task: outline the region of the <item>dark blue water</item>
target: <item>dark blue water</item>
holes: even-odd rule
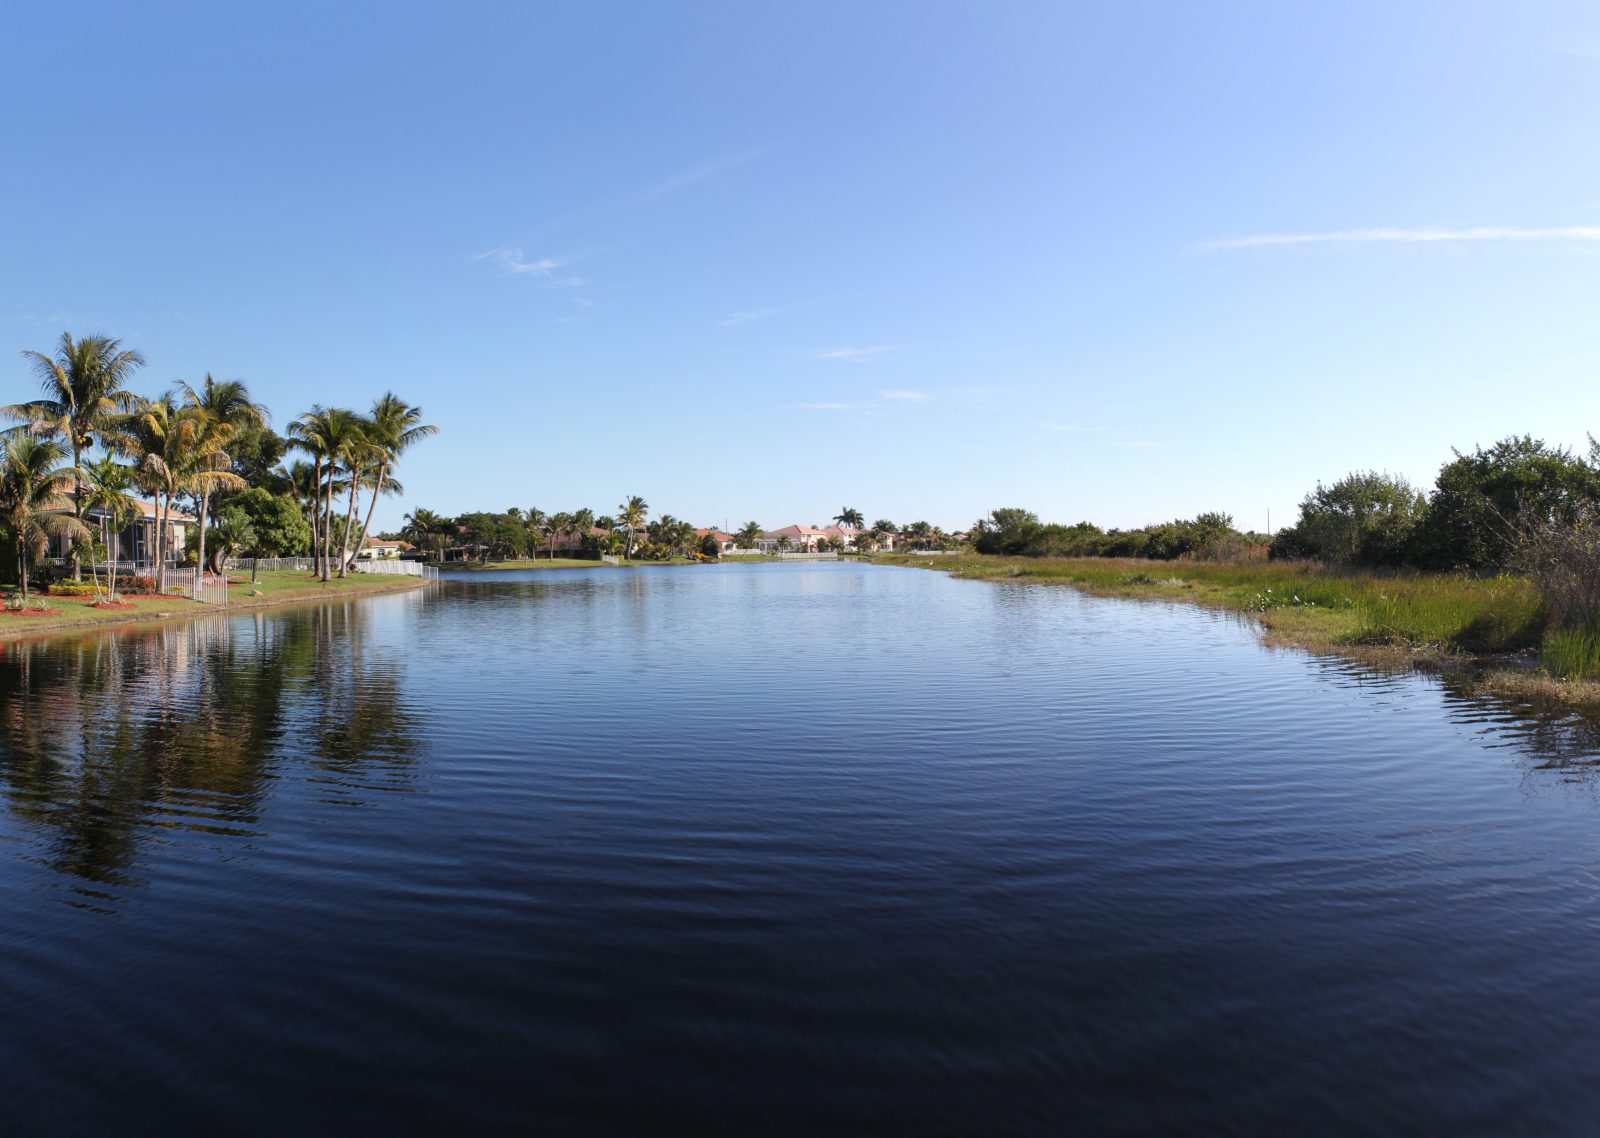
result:
[[[1592,1134],[1600,1124],[1600,741],[1581,721],[1525,717],[1453,694],[1434,679],[1380,676],[1334,661],[1262,649],[1247,625],[1193,608],[1089,599],[1064,588],[954,581],[934,573],[839,564],[483,574],[421,594],[204,621],[189,626],[2,647],[0,680],[0,1134],[1058,1135],[1063,1134]]]

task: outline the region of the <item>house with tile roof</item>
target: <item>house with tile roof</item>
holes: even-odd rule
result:
[[[720,553],[727,553],[736,550],[736,536],[718,530],[705,528],[696,528],[695,532],[698,540],[702,542],[709,535],[717,541]]]
[[[765,532],[756,544],[762,552],[776,552],[783,548],[796,552],[817,552],[824,544],[828,535],[824,529],[796,524]]]
[[[356,560],[394,560],[415,551],[415,547],[410,543],[403,541],[392,541],[368,537],[356,555]]]
[[[196,525],[196,518],[174,507],[168,508],[166,541],[163,554],[157,558],[158,511],[153,503],[136,498],[135,503],[139,511],[138,517],[124,528],[111,534],[107,551],[108,560],[116,562],[151,562],[157,560],[180,560],[184,556],[189,527]],[[68,540],[60,534],[49,538],[46,557],[61,560],[71,556]],[[105,512],[97,508],[85,508],[82,520],[99,539],[100,523]],[[49,512],[71,514],[70,506]]]

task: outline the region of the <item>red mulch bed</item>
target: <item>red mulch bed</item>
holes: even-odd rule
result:
[[[0,610],[7,615],[23,616],[38,615],[59,615],[62,610],[51,608],[38,609],[39,608],[29,608],[17,609],[5,608]]]

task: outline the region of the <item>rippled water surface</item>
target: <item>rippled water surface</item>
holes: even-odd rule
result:
[[[481,574],[416,594],[0,648],[0,1134],[444,1134],[1593,1134],[1600,1114],[1600,811],[1592,730],[1473,703],[1422,677],[1385,678],[1331,661],[1263,650],[1243,623],[1192,608],[1090,599],[1064,588],[955,581],[934,573],[840,564]]]

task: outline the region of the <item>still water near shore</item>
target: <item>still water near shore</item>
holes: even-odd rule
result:
[[[547,1133],[552,1134],[1589,1133],[1600,1104],[1600,741],[1581,720],[1530,717],[1454,695],[1433,678],[1381,676],[1337,661],[1263,649],[1243,621],[1187,607],[1089,598],[1065,588],[955,581],[934,573],[847,564],[480,574],[426,592],[2,648],[0,680],[0,1133]]]

